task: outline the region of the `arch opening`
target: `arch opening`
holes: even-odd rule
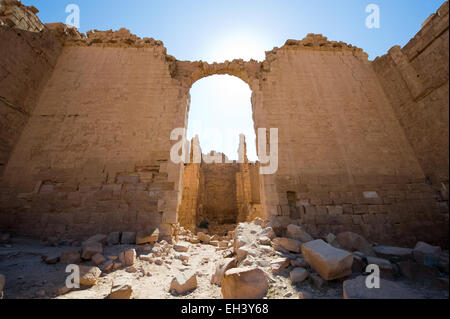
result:
[[[178,219],[181,226],[195,232],[201,231],[212,234],[225,235],[236,227],[237,223],[247,221],[259,215],[261,210],[259,172],[259,164],[256,149],[256,138],[251,96],[252,92],[248,84],[235,76],[227,75],[213,75],[201,79],[195,82],[190,91],[191,98],[187,124],[187,137],[191,142],[191,162],[185,164],[182,181],[182,198],[178,211]],[[196,145],[201,153],[201,160],[192,161]]]

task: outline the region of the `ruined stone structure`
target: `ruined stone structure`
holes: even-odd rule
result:
[[[404,48],[394,47],[384,56],[372,62],[361,49],[312,34],[300,41],[288,40],[284,46],[267,52],[264,62],[237,60],[221,63],[179,61],[167,54],[162,42],[148,38],[140,39],[124,29],[117,31],[92,31],[84,35],[62,24],[43,25],[36,17],[37,9],[21,5],[19,1],[3,0],[0,17],[0,228],[24,235],[81,237],[101,232],[160,229],[161,235],[171,237],[176,222],[186,223],[185,213],[201,204],[202,178],[219,176],[218,169],[200,164],[185,167],[170,161],[170,133],[174,128],[186,127],[190,100],[189,89],[196,80],[215,74],[234,75],[247,83],[253,92],[252,103],[255,128],[279,128],[279,168],[276,174],[248,178],[250,167],[227,168],[226,176],[234,176],[236,192],[247,193],[243,198],[236,195],[236,206],[243,208],[245,203],[261,203],[253,212],[283,225],[288,217],[299,220],[314,237],[330,232],[355,231],[374,241],[399,244],[414,244],[418,239],[448,246],[448,224],[449,136],[448,1],[443,5]],[[249,200],[248,189],[259,189],[258,196]],[[185,187],[199,195],[182,198]],[[182,175],[193,177],[183,186]],[[240,219],[248,208],[232,216]]]

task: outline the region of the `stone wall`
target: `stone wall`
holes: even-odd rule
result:
[[[257,176],[258,166],[242,167],[235,171],[237,219],[243,218],[245,210],[284,224],[294,218],[315,236],[352,230],[381,243],[412,244],[420,240],[447,245],[448,237],[448,203],[426,179],[448,181],[448,150],[448,107],[448,62],[442,61],[448,52],[448,17],[446,3],[415,38],[403,49],[395,48],[386,56],[372,63],[361,49],[311,33],[302,41],[288,40],[284,46],[268,52],[264,62],[238,60],[215,63],[180,61],[168,55],[162,43],[150,38],[140,39],[124,29],[117,31],[91,31],[85,36],[60,24],[47,25],[53,32],[53,41],[59,40],[64,46],[49,80],[39,92],[35,107],[28,110],[30,118],[15,146],[0,182],[0,227],[17,233],[38,236],[82,237],[100,232],[137,230],[159,228],[163,236],[170,237],[173,225],[182,221],[184,212],[191,214],[200,203],[192,200],[188,206],[183,205],[182,178],[184,166],[170,162],[170,133],[174,128],[186,127],[189,105],[189,89],[198,79],[215,74],[235,75],[248,83],[253,92],[252,105],[255,128],[279,128],[279,168],[276,174]],[[184,174],[201,181],[187,185],[202,201],[202,167],[185,168]],[[2,46],[1,65],[15,65],[14,46]],[[38,62],[41,57],[18,56],[16,66],[28,59]],[[4,23],[1,30],[5,34],[19,32]],[[22,99],[22,92],[16,89],[8,100]],[[58,56],[59,51],[42,43],[42,47]],[[29,67],[34,73],[40,70],[39,63]],[[16,83],[7,79],[8,86]],[[21,106],[24,102],[10,103]]]
[[[15,1],[1,1],[0,14],[0,134],[0,178],[8,161],[9,157],[39,98],[41,92],[55,65],[62,48],[60,43],[46,27],[34,16],[37,11],[35,7],[18,6],[19,2]]]
[[[391,49],[388,54],[376,59],[373,64],[374,68],[411,145],[420,164],[426,176],[439,189],[444,182],[448,187],[449,167],[449,38],[449,5],[446,1],[437,12],[431,16],[418,34],[403,48],[396,46]]]

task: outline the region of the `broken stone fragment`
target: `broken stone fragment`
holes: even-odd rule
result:
[[[270,238],[266,236],[263,236],[259,238],[258,241],[259,244],[262,245],[270,246],[272,243]]]
[[[273,238],[272,244],[274,249],[289,252],[301,253],[302,242],[299,241],[294,239],[288,238],[283,238],[279,237],[274,239]]]
[[[226,271],[222,282],[222,295],[224,299],[261,299],[266,296],[268,288],[268,278],[264,271],[258,268],[234,268]]]
[[[111,260],[106,260],[100,267],[101,271],[104,272],[108,272],[112,270],[113,268],[114,262]]]
[[[437,266],[439,263],[439,259],[442,251],[440,246],[433,246],[428,244],[424,242],[418,242],[415,247],[413,251],[413,256],[415,261],[419,263],[424,264],[431,266]]]
[[[211,239],[212,238],[208,235],[202,232],[198,232],[200,233],[197,233],[197,236],[199,240],[205,244],[209,244],[209,243]]]
[[[83,286],[92,286],[96,285],[101,274],[101,270],[97,267],[87,266],[79,266],[80,272],[80,285]]]
[[[307,243],[302,246],[302,253],[303,257],[314,270],[325,280],[332,280],[345,277],[352,274],[353,255],[346,251],[334,247],[326,243],[322,240],[316,240],[311,242]]]
[[[187,243],[178,243],[173,246],[173,249],[177,252],[187,252],[189,249],[190,245]]]
[[[132,286],[129,282],[129,279],[125,278],[120,278],[122,279],[115,279],[112,284],[111,291],[109,297],[111,299],[131,299],[131,298],[133,291]]]
[[[259,236],[263,237],[267,237],[271,240],[273,240],[276,236],[275,232],[274,231],[271,227],[266,227],[260,232]]]
[[[309,275],[309,273],[306,269],[298,267],[299,268],[295,268],[291,271],[290,276],[291,281],[293,284],[298,283],[300,283],[307,279]]]
[[[81,258],[85,260],[89,260],[96,254],[102,254],[103,252],[103,246],[101,243],[97,242],[84,242],[82,248],[82,253]]]
[[[153,231],[153,232],[149,234],[143,231],[138,232],[136,236],[136,243],[137,245],[148,244],[153,244],[157,242],[159,238],[159,230],[158,228]]]
[[[94,265],[98,266],[102,264],[106,261],[106,259],[102,254],[98,253],[93,256],[92,257],[91,259]]]
[[[302,242],[309,242],[315,240],[305,231],[304,231],[302,227],[294,224],[292,224],[287,226],[287,237],[293,239],[298,240]]]
[[[43,256],[42,257],[42,258],[46,264],[55,264],[59,261],[59,257],[58,254],[49,254],[51,255]]]
[[[197,276],[194,272],[190,271],[185,271],[187,272],[181,272],[176,275],[173,279],[170,286],[170,291],[174,291],[178,294],[180,295],[196,289],[197,287]]]
[[[119,261],[125,266],[133,266],[136,261],[136,255],[137,257],[136,250],[134,249],[130,249],[126,251],[121,253],[119,256]]]
[[[315,273],[311,273],[309,276],[310,279],[312,283],[317,289],[321,289],[326,285],[326,281],[319,275]]]
[[[287,258],[278,258],[280,259],[272,260],[270,264],[272,273],[274,274],[278,274],[280,273],[290,265],[290,260]]]
[[[304,268],[308,267],[308,264],[303,258],[299,257],[295,258],[297,259],[291,259],[290,262],[291,266],[295,268],[299,267]]]
[[[335,239],[331,244],[340,248],[351,252],[358,251],[362,253],[366,256],[375,256],[375,252],[373,251],[372,247],[368,241],[363,237],[355,233],[351,232],[344,232],[338,234]]]
[[[132,245],[136,243],[136,233],[134,232],[123,232],[121,238],[121,244],[128,245]]]
[[[237,267],[237,262],[235,258],[227,258],[220,261],[216,264],[216,269],[214,274],[212,275],[210,283],[213,284],[221,286],[222,280],[226,271],[233,268]]]
[[[391,281],[380,279],[380,287],[377,289],[370,289],[366,283],[369,278],[370,277],[360,276],[351,280],[346,280],[343,285],[343,291],[344,299],[421,299],[416,293],[411,290]]]
[[[60,259],[61,263],[68,264],[66,265],[73,264],[77,264],[81,262],[81,255],[79,250],[75,249],[68,249],[70,250],[63,251],[61,254]]]

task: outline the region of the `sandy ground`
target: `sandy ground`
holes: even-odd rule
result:
[[[219,250],[211,245],[192,244],[189,251],[190,259],[188,265],[183,265],[180,260],[173,258],[175,253],[172,249],[162,266],[138,259],[135,264],[136,272],[130,273],[124,268],[102,275],[97,285],[85,290],[72,291],[59,297],[56,291],[65,285],[66,278],[69,274],[65,272],[66,265],[59,263],[52,265],[48,265],[41,260],[41,256],[60,252],[74,247],[66,246],[53,247],[44,245],[38,241],[21,238],[13,238],[11,244],[0,246],[0,273],[6,276],[6,286],[4,290],[4,299],[103,299],[108,297],[114,279],[126,277],[133,285],[133,299],[166,299],[173,298],[196,299],[218,299],[222,298],[220,287],[211,284],[210,279],[215,269],[216,262],[222,259],[223,250]],[[270,285],[267,298],[275,298],[298,299],[298,292],[305,291],[315,299],[343,299],[342,281],[327,282],[322,289],[317,289],[309,279],[297,286],[293,285],[289,278],[290,267],[277,275],[270,274]],[[197,272],[198,288],[191,292],[181,296],[174,296],[168,290],[173,277],[178,272],[191,270]],[[448,290],[432,287],[420,286],[405,280],[397,281],[398,283],[415,291],[426,299],[439,298],[448,299]],[[271,260],[278,258],[283,254],[267,249],[266,253],[253,260],[254,264],[269,273]],[[104,247],[104,256],[118,256],[120,252],[134,247],[139,255],[142,250],[142,246],[131,246],[120,245]],[[82,265],[92,265],[90,261]]]

